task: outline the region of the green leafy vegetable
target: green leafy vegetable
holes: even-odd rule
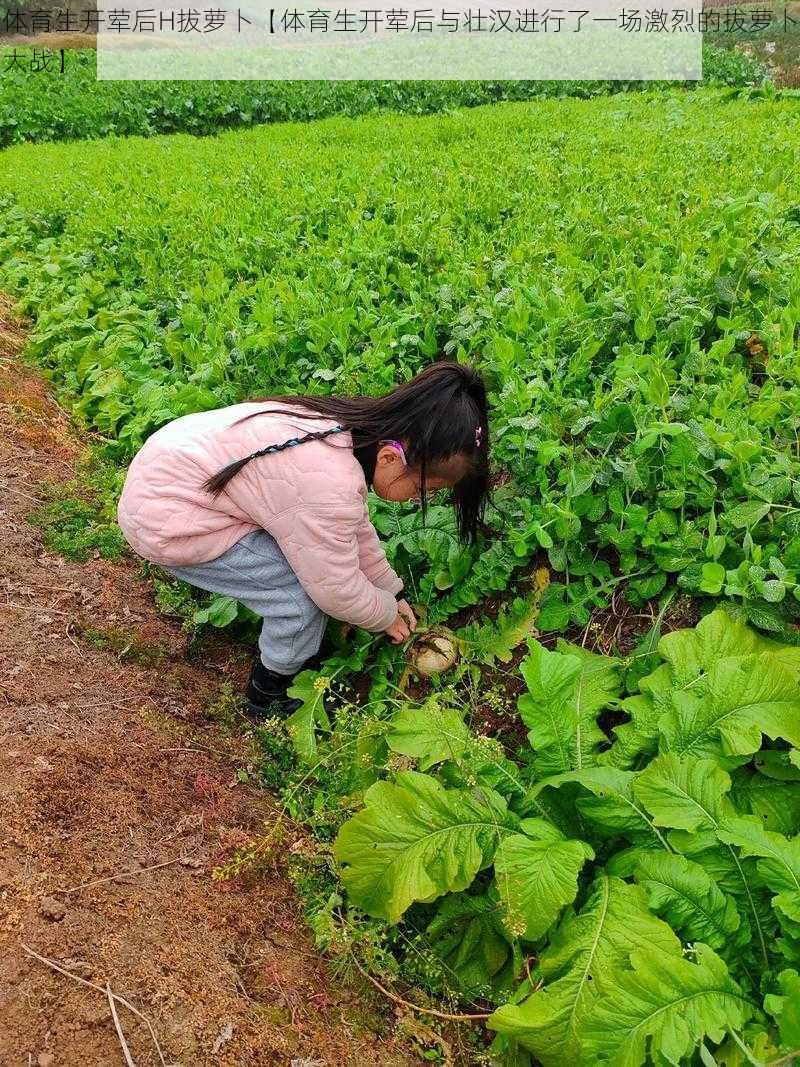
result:
[[[656,825],[695,832],[714,830],[727,813],[733,811],[726,799],[731,786],[729,775],[710,759],[682,759],[672,754],[656,757],[636,779],[633,789],[640,802],[651,814]]]
[[[505,909],[505,923],[511,934],[533,942],[549,929],[558,917],[563,907],[574,900],[578,890],[578,877],[585,862],[595,856],[593,850],[583,842],[565,839],[558,831],[550,831],[546,837],[537,839],[542,827],[534,820],[523,820],[520,827],[522,833],[507,835],[501,842],[495,857],[495,875],[501,899]]]
[[[734,900],[723,893],[699,864],[682,856],[665,853],[653,853],[642,857],[636,870],[636,879],[647,892],[650,907],[687,941],[702,941],[718,951],[730,944],[740,926],[740,918]]]
[[[584,1048],[584,1029],[596,1002],[617,987],[621,970],[627,966],[631,953],[637,948],[659,959],[663,966],[671,966],[680,959],[680,943],[668,926],[649,912],[642,890],[601,874],[581,912],[566,916],[542,957],[540,965],[546,985],[519,1005],[508,1005],[497,1010],[488,1022],[490,1027],[513,1038],[533,1053],[543,1065],[588,1064],[596,1062]]]
[[[454,976],[467,997],[485,995],[503,981],[511,956],[511,947],[502,927],[500,903],[488,894],[477,896],[465,894],[456,894],[444,898],[440,903],[436,915],[426,929],[426,945],[441,962],[450,981]]]
[[[519,700],[519,709],[523,720],[529,728],[529,740],[537,754],[535,762],[538,775],[544,777],[596,763],[598,749],[604,737],[596,722],[597,715],[619,692],[619,672],[615,662],[560,641],[557,652],[550,652],[537,641],[530,640],[528,654],[521,664],[521,670],[529,691]]]
[[[417,758],[420,770],[425,771],[435,764],[450,759],[457,759],[464,754],[471,735],[463,721],[462,714],[456,709],[443,704],[435,695],[418,708],[410,707],[403,708],[396,714],[386,735],[387,743],[393,751]]]
[[[724,963],[707,945],[696,945],[696,962],[678,958],[665,960],[656,952],[640,949],[630,955],[632,970],[621,973],[613,988],[598,999],[587,1022],[586,1050],[600,1059],[608,1059],[622,1067],[639,1067],[646,1062],[648,1049],[671,1063],[681,1063],[705,1036],[719,1043],[728,1030],[739,1031],[753,1012],[753,1005],[730,976]]]
[[[335,842],[335,857],[341,865],[342,878],[351,900],[369,914],[396,922],[414,901],[431,901],[444,894],[468,888],[478,872],[491,864],[500,839],[515,827],[517,820],[508,812],[503,798],[489,789],[445,790],[434,778],[415,772],[402,772],[394,783],[377,782],[365,792],[365,809],[344,825]]]

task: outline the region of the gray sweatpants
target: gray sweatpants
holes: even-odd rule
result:
[[[207,563],[162,568],[175,576],[201,589],[235,598],[263,618],[259,647],[261,659],[265,666],[281,674],[290,675],[295,673],[303,663],[319,651],[328,618],[307,595],[274,538],[265,531],[259,530],[248,534],[219,557]]]

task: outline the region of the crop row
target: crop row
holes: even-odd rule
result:
[[[350,116],[384,110],[422,114],[507,100],[520,100],[552,96],[596,96],[623,91],[633,86],[622,82],[455,82],[451,81],[271,82],[138,82],[96,81],[96,53],[90,49],[66,52],[64,75],[59,74],[60,59],[51,64],[52,70],[42,68],[43,59],[29,50],[16,48],[17,61],[11,64],[9,48],[0,82],[0,147],[15,143],[185,132],[208,136],[223,129],[289,121],[307,121],[338,114]],[[740,53],[707,47],[704,52],[704,82],[714,85],[743,86],[760,84],[767,73],[760,64]]]

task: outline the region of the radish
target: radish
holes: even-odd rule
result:
[[[416,673],[424,677],[428,677],[447,671],[455,665],[457,657],[457,645],[452,632],[444,628],[440,628],[427,632],[419,637],[409,651],[409,661],[411,666]]]

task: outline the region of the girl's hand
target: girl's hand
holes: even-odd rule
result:
[[[384,631],[394,644],[399,644],[409,639],[411,631],[406,620],[398,609],[398,613],[394,622]]]
[[[417,629],[417,620],[409,603],[404,599],[403,599],[398,602],[398,612],[406,621],[410,631],[412,633]]]

